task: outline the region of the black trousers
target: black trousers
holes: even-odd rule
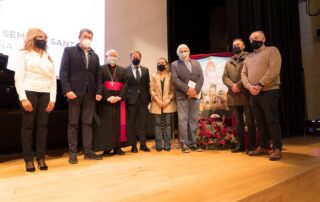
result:
[[[132,145],[136,145],[138,136],[139,134],[140,145],[145,146],[146,146],[146,140],[147,126],[148,106],[147,104],[141,104],[140,100],[140,96],[135,104],[128,104],[128,109],[130,136],[130,141]]]
[[[33,143],[33,139],[34,129],[36,126],[35,132],[36,136],[35,141],[36,139],[36,159],[39,160],[45,158],[46,145],[47,141],[48,125],[48,118],[49,113],[46,112],[45,109],[48,105],[50,100],[50,93],[43,93],[28,91],[26,91],[26,95],[28,99],[31,103],[33,108],[33,112],[28,112],[23,109],[22,112],[22,119],[21,136],[23,155],[26,162],[33,160],[34,156],[33,147],[32,149]]]
[[[281,131],[279,119],[278,106],[279,94],[279,90],[271,90],[269,91],[262,91],[256,96],[251,95],[250,100],[252,108],[257,125],[260,136],[259,139],[259,145],[265,149],[269,148],[269,139],[271,138],[273,142],[273,149],[282,149],[281,135]]]
[[[255,149],[256,147],[256,128],[251,107],[251,106],[247,105],[249,106],[233,106],[231,107],[235,116],[236,120],[237,136],[237,140],[239,144],[243,147],[245,146],[244,137],[245,131],[244,114],[245,116],[248,129],[248,150],[250,151]]]
[[[68,101],[68,105],[69,109],[68,110],[68,137],[69,153],[77,153],[77,141],[78,133],[79,119],[81,114],[82,132],[82,139],[84,154],[88,154],[92,153],[92,126],[93,116],[95,109],[95,98],[93,95],[86,93],[85,95],[79,96],[75,99]]]

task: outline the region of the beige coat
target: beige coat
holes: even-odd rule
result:
[[[224,71],[222,79],[224,84],[228,87],[227,100],[227,105],[230,106],[240,106],[249,105],[249,92],[246,88],[245,89],[241,80],[241,74],[243,67],[244,61],[246,57],[249,54],[245,51],[240,57],[238,60],[234,57],[231,58],[226,62]],[[233,84],[236,84],[240,90],[240,92],[238,93],[233,93],[231,89],[231,88]]]
[[[160,100],[164,101],[168,99],[172,99],[169,105],[165,108],[163,110],[164,113],[171,113],[176,111],[176,105],[174,97],[175,97],[175,90],[173,82],[172,82],[170,73],[168,73],[165,77],[164,89],[163,96],[162,95],[161,82],[161,78],[159,73],[158,73],[151,75],[150,84],[150,92],[152,99],[151,98],[151,103],[150,112],[154,114],[161,114],[161,108],[158,104],[155,99],[157,96]]]

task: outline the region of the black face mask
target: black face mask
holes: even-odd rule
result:
[[[260,48],[263,44],[263,42],[261,41],[253,40],[251,44],[252,48],[255,49],[255,50]]]
[[[132,62],[133,65],[139,65],[140,63],[140,59],[133,59]]]
[[[233,53],[235,54],[239,54],[243,51],[239,48],[241,47],[235,47],[237,46],[233,47]]]
[[[47,45],[47,41],[45,40],[40,40],[36,39],[35,42],[35,46],[40,49],[45,50]]]
[[[164,71],[165,69],[165,65],[161,64],[159,64],[158,66],[157,64],[157,69],[160,71]]]

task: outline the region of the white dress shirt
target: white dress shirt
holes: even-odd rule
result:
[[[141,69],[140,65],[138,66],[131,65],[132,70],[135,78],[136,78],[136,71],[137,67],[140,74],[140,79],[142,75],[141,73]]]
[[[17,92],[19,96],[19,101],[27,99],[25,91],[29,91],[45,93],[50,93],[50,101],[55,103],[56,99],[56,75],[54,65],[49,59],[48,55],[44,52],[42,56],[34,51],[21,51],[21,52],[16,63],[15,72],[15,84]]]

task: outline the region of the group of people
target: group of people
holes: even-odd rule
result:
[[[148,68],[141,65],[142,55],[140,51],[135,50],[130,53],[131,64],[125,68],[118,65],[117,61],[119,56],[117,50],[111,49],[106,52],[106,64],[100,66],[99,57],[91,47],[93,32],[88,29],[81,29],[79,35],[79,43],[75,46],[65,48],[61,62],[59,76],[63,92],[68,102],[68,127],[67,131],[69,151],[69,164],[79,163],[77,157],[79,125],[81,125],[83,151],[85,159],[94,160],[100,160],[105,156],[126,154],[121,148],[125,146],[131,146],[131,152],[136,153],[140,151],[151,152],[146,143],[148,112],[154,114],[155,119],[155,148],[158,152],[171,150],[171,121],[172,113],[178,111],[178,126],[181,149],[183,153],[202,150],[196,145],[196,135],[198,128],[200,94],[204,79],[200,63],[189,58],[190,50],[188,46],[184,44],[178,45],[177,52],[179,59],[169,64],[165,58],[158,58],[157,63],[157,72],[150,76]],[[234,39],[233,44],[234,56],[227,62],[223,78],[224,83],[229,87],[228,102],[236,116],[237,124],[238,144],[234,152],[244,151],[244,125],[243,112],[245,112],[249,131],[249,155],[258,155],[267,154],[269,146],[269,136],[273,141],[273,151],[270,155],[270,160],[277,160],[281,158],[281,151],[280,128],[277,111],[277,101],[279,94],[279,75],[281,59],[279,52],[275,47],[266,47],[264,33],[259,31],[251,34],[250,39],[253,45],[254,52],[250,54],[244,52],[244,42],[240,39]],[[27,172],[34,172],[33,132],[36,134],[36,159],[39,170],[48,170],[45,160],[45,154],[48,129],[48,114],[55,108],[56,90],[56,81],[55,68],[52,60],[46,51],[48,37],[45,32],[37,28],[32,28],[27,32],[22,50],[16,65],[15,82],[22,108],[22,122],[21,135],[23,154]],[[259,146],[256,147],[255,120],[259,130]],[[102,155],[97,155],[96,151],[103,151]],[[139,151],[137,145],[138,139],[140,143]]]
[[[236,119],[237,145],[231,152],[238,152],[245,151],[245,132],[244,115],[245,115],[248,134],[248,155],[252,156],[269,155],[269,160],[280,160],[282,157],[282,152],[281,131],[279,119],[278,107],[280,83],[281,56],[279,51],[275,46],[265,46],[266,38],[262,31],[256,31],[251,33],[249,39],[253,49],[252,53],[248,53],[244,51],[245,47],[244,41],[239,38],[233,39],[233,48],[234,56],[227,61],[223,75],[223,82],[228,87],[227,100],[228,105],[231,107]],[[272,149],[269,153],[270,144],[268,139],[272,139]],[[256,124],[258,131],[258,135],[256,135]],[[256,137],[259,136],[257,144]]]

